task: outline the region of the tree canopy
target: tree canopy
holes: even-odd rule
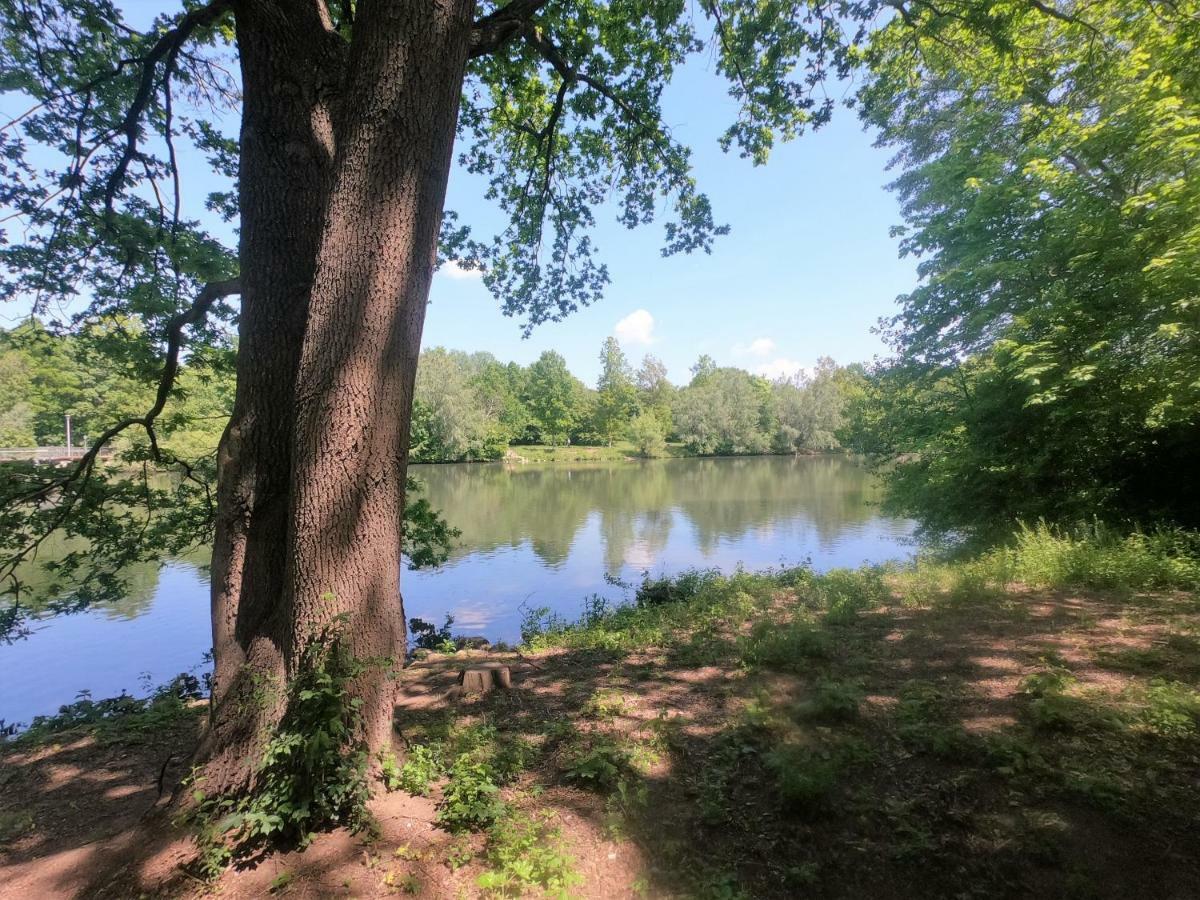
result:
[[[902,311],[888,326],[897,359],[874,378],[873,422],[862,430],[862,446],[900,458],[893,482],[895,502],[940,530],[1010,523],[1013,518],[1174,520],[1195,524],[1200,495],[1192,459],[1200,446],[1200,201],[1200,69],[1200,18],[1186,4],[1103,1],[1084,5],[962,4],[914,7],[873,36],[866,54],[872,78],[863,93],[864,117],[895,152],[901,172],[893,186],[902,202],[901,251],[919,257],[922,284],[902,299]]]

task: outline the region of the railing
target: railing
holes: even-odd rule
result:
[[[77,447],[69,448],[63,445],[59,446],[24,448],[0,448],[0,461],[27,461],[60,463],[80,458],[86,452],[86,448]],[[109,458],[115,452],[108,447],[99,452],[102,458]]]

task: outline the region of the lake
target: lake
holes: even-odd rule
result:
[[[408,616],[440,623],[447,612],[455,617],[454,632],[514,642],[525,608],[547,607],[568,618],[579,617],[585,597],[595,593],[620,601],[623,591],[607,582],[606,575],[637,582],[643,573],[673,573],[691,567],[758,569],[810,561],[818,570],[905,558],[913,552],[911,521],[881,515],[879,486],[864,468],[842,455],[808,457],[764,457],[538,465],[499,463],[413,467],[413,474],[426,483],[426,496],[463,533],[449,561],[437,571],[404,571],[401,582]],[[118,604],[32,621],[30,636],[0,647],[0,721],[28,723],[34,715],[51,713],[85,689],[96,699],[126,691],[137,695],[183,671],[203,672],[211,638],[205,553],[139,569],[132,580],[130,596]]]

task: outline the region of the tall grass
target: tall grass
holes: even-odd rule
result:
[[[896,600],[912,605],[985,600],[1020,602],[1014,587],[1119,591],[1200,590],[1200,533],[1171,529],[1121,534],[1100,526],[1061,531],[1040,523],[1019,528],[1008,543],[968,559],[948,560],[930,555],[904,565],[836,569],[819,575],[808,566],[753,574],[738,570],[726,576],[714,570],[692,570],[673,577],[646,578],[624,602],[613,603],[597,596],[588,599],[582,619],[572,623],[542,610],[531,611],[522,630],[527,646],[624,651],[672,643],[685,635],[734,638],[731,645],[747,663],[772,665],[830,653],[828,628],[852,625],[862,612]]]
[[[1036,588],[1062,589],[1077,588],[1131,592],[1153,590],[1195,590],[1200,588],[1200,534],[1177,529],[1121,534],[1099,525],[1062,530],[1041,523],[1019,527],[1009,542],[968,560],[947,561],[927,556],[897,572],[896,579],[899,593],[907,601],[920,604],[940,598],[961,599],[997,597],[1018,584]]]

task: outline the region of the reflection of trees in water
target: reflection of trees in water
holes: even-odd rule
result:
[[[834,540],[850,525],[862,524],[874,515],[870,504],[879,494],[868,472],[843,456],[803,458],[781,457],[730,459],[696,459],[609,465],[545,466],[466,465],[421,467],[413,473],[428,484],[428,497],[463,534],[456,556],[529,542],[540,559],[553,566],[564,561],[591,513],[598,513],[606,566],[613,572],[623,564],[645,565],[666,547],[676,509],[693,525],[700,548],[708,552],[722,539],[740,538],[754,528],[773,527],[798,519],[813,527],[822,542]]]
[[[63,558],[70,552],[85,552],[89,544],[81,539],[68,539],[56,532],[43,543],[35,560],[23,563],[16,572],[22,583],[22,605],[27,613],[34,616],[70,613],[92,608],[112,619],[134,619],[145,613],[154,601],[159,585],[162,565],[157,562],[134,563],[122,569],[120,575],[124,585],[124,594],[119,600],[93,603],[87,596],[73,590],[56,590],[56,575],[47,565]],[[181,563],[207,577],[211,549],[203,545],[167,562]]]
[[[754,527],[778,527],[798,521],[813,528],[822,544],[830,544],[850,526],[862,524],[876,515],[871,503],[879,499],[878,486],[864,468],[841,456],[777,457],[750,459],[698,460],[699,465],[680,474],[676,502],[695,529],[699,547],[707,553],[722,539],[740,538]]]

